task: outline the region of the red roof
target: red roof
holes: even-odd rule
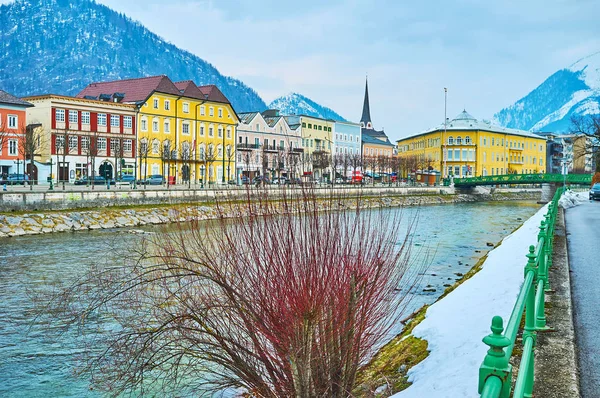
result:
[[[184,96],[201,100],[205,100],[206,98],[204,94],[195,84],[192,80],[183,81],[174,83],[177,88]]]
[[[215,85],[207,85],[205,86],[198,86],[199,90],[204,94],[207,100],[214,102],[218,102],[230,104],[229,100],[226,97]]]
[[[81,98],[88,96],[99,98],[100,94],[107,94],[112,96],[115,93],[122,93],[125,95],[121,102],[139,102],[144,101],[155,91],[168,94],[177,95],[182,95],[179,90],[168,77],[164,75],[140,78],[120,80],[107,82],[98,82],[89,84],[86,88],[81,91],[76,97]]]

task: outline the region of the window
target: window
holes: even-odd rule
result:
[[[221,138],[223,137],[223,132],[222,127],[218,127],[218,137]]]
[[[65,120],[65,110],[63,109],[56,109],[55,120],[55,121],[60,122],[64,122]]]
[[[209,107],[209,116],[214,116],[214,109],[213,107]]]
[[[170,122],[169,120],[165,120],[164,123],[164,132],[166,133],[170,133]]]
[[[141,130],[143,131],[147,131],[147,120],[146,118],[142,118],[141,121]]]
[[[255,131],[258,131],[256,132],[260,131],[260,125],[257,123],[255,126]]]
[[[322,130],[322,126],[319,125],[318,128],[319,132],[320,131]]]
[[[453,145],[454,143],[454,139],[451,135],[449,138],[448,136],[448,145]]]
[[[218,111],[218,117],[221,118],[223,117],[223,112],[222,108],[219,108]]]
[[[123,145],[123,150],[127,152],[131,152],[132,150],[132,140],[124,140]]]
[[[107,122],[107,116],[108,115],[99,113],[98,116],[98,126],[106,126]]]
[[[447,153],[447,160],[452,161],[453,161],[453,150],[448,150]]]
[[[459,135],[456,139],[456,144],[458,145],[462,145],[462,137],[460,136]]]
[[[185,134],[189,134],[189,123],[185,122],[182,125],[182,133]]]
[[[106,138],[98,138],[97,141],[97,149],[101,151],[105,151],[106,149]]]
[[[231,137],[231,130],[229,127],[227,130],[227,138],[230,139]]]
[[[90,112],[82,112],[81,114],[81,118],[82,124],[90,125]]]
[[[153,107],[154,109],[158,109],[159,107],[159,99],[155,98],[153,101]]]
[[[111,151],[113,154],[117,154],[120,150],[120,140],[118,139],[114,139],[114,138],[110,140],[110,147]]]
[[[302,128],[306,128],[306,123],[304,122],[302,122]]]
[[[213,137],[214,136],[213,127],[209,127],[209,137]]]
[[[124,116],[123,119],[123,124],[125,128],[132,128],[132,117],[130,116]]]
[[[454,152],[454,159],[455,161],[459,161],[460,159],[460,151],[459,149],[455,149]]]
[[[110,123],[111,127],[119,127],[120,125],[120,116],[118,115],[111,115],[110,118]]]
[[[309,123],[308,126],[309,129],[312,129],[312,124]]]
[[[204,116],[205,114],[205,106],[201,106],[200,109],[200,115]]]
[[[169,111],[170,109],[170,102],[169,100],[165,100],[164,103],[164,110]]]
[[[81,150],[86,152],[89,150],[90,138],[91,137],[82,137],[81,140]]]
[[[152,153],[154,154],[158,154],[159,152],[160,145],[159,141],[155,139],[152,143]]]
[[[11,156],[16,156],[17,154],[17,144],[18,144],[17,140],[16,140],[10,139],[12,140],[8,140],[8,154]]]
[[[56,136],[56,148],[59,149],[63,149],[65,144],[65,137],[62,135],[58,136]]]
[[[255,138],[255,146],[257,149],[260,145],[260,143],[259,138]]]
[[[68,111],[69,117],[69,123],[72,123],[77,124],[78,122],[78,111],[70,110]]]
[[[185,102],[183,104],[183,113],[189,113],[189,103]]]
[[[465,143],[466,145],[470,145],[472,143],[471,141],[471,137],[467,136],[466,138],[465,136]]]
[[[204,127],[203,124],[200,128],[200,136],[204,136]]]
[[[218,157],[221,158],[223,157],[223,149],[221,145],[219,145],[218,148]]]
[[[347,134],[344,134],[344,141],[348,141],[348,137]]]
[[[76,136],[69,136],[69,150],[76,150],[78,147],[78,137]]]
[[[159,123],[158,119],[154,119],[153,122],[153,132],[158,132],[159,130]]]

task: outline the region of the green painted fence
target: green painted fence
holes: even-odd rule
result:
[[[499,316],[495,316],[492,320],[491,329],[492,333],[484,338],[483,342],[490,347],[479,371],[479,381],[478,392],[485,398],[506,398],[511,396],[512,374],[512,367],[509,362],[512,354],[523,313],[525,312],[525,324],[522,337],[523,347],[523,352],[512,397],[531,397],[533,392],[534,374],[534,352],[537,332],[547,330],[545,314],[545,291],[549,290],[548,279],[548,271],[552,264],[553,243],[555,222],[558,209],[558,202],[565,188],[561,187],[556,192],[541,223],[536,246],[530,246],[524,273],[524,281],[507,325],[503,328],[503,319]]]
[[[570,174],[566,175],[558,174],[538,174],[515,174],[488,176],[484,176],[467,178],[455,179],[454,184],[455,187],[469,187],[485,185],[519,184],[531,184],[554,183],[561,183],[565,182],[569,184],[591,185],[592,178],[592,174]]]

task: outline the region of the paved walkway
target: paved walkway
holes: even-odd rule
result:
[[[586,398],[595,398],[600,397],[600,249],[600,202],[586,203],[585,204],[566,210],[566,221],[570,268],[572,272],[571,276],[575,331],[580,379],[581,397]]]

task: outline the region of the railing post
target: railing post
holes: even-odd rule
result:
[[[478,391],[480,395],[484,388],[487,379],[491,376],[499,378],[503,384],[499,398],[509,398],[512,380],[512,368],[506,355],[504,348],[511,344],[510,340],[502,334],[504,330],[503,325],[503,319],[499,316],[493,316],[491,327],[492,334],[483,338],[483,342],[490,347],[479,370],[479,382]]]
[[[529,252],[526,256],[528,259],[525,269],[525,276],[530,272],[534,272],[534,277],[532,281],[532,285],[529,289],[526,302],[525,315],[525,325],[523,335],[523,344],[529,336],[533,341],[533,348],[536,344],[536,316],[535,301],[537,281],[538,279],[536,274],[539,274],[541,268],[541,264],[536,270],[536,263],[535,246],[531,245],[529,248]],[[526,397],[532,397],[534,378],[534,353],[532,348],[531,362],[525,382],[524,395]],[[542,304],[541,312],[544,313],[544,309]],[[542,226],[544,223],[542,220]]]

